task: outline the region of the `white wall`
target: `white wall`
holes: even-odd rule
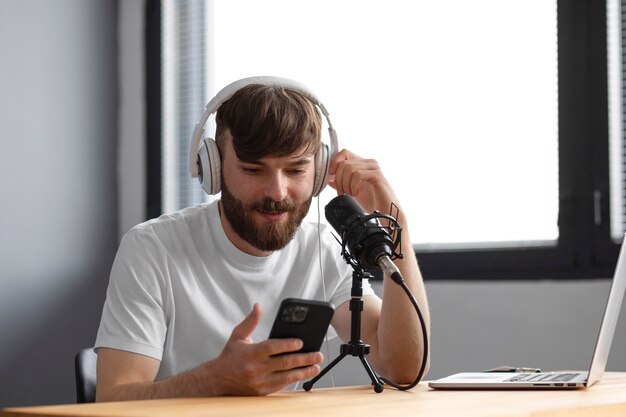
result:
[[[0,406],[71,402],[75,401],[73,358],[75,351],[93,344],[111,264],[117,245],[118,211],[116,172],[118,79],[117,70],[117,1],[49,0],[0,0],[0,280],[4,288],[0,293]]]

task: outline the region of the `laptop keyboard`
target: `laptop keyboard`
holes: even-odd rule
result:
[[[504,382],[566,382],[570,381],[581,373],[522,373],[524,374],[518,374]]]

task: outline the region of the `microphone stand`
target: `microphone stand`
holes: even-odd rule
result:
[[[359,357],[374,386],[374,390],[377,394],[383,391],[383,382],[370,365],[366,358],[370,353],[370,345],[365,343],[361,339],[361,313],[363,309],[363,304],[362,297],[363,293],[362,284],[363,279],[374,278],[371,274],[365,270],[357,262],[350,262],[354,269],[353,274],[351,297],[349,308],[351,312],[351,337],[349,342],[341,345],[340,350],[340,354],[315,377],[311,380],[304,383],[302,388],[306,391],[310,391],[315,383],[320,379],[346,356],[349,355]]]
[[[310,391],[315,383],[321,378],[347,355],[359,357],[372,382],[376,393],[383,392],[383,383],[401,390],[408,390],[416,386],[424,375],[428,359],[428,332],[427,325],[415,298],[406,284],[400,272],[391,261],[403,258],[401,246],[401,227],[396,220],[398,208],[392,203],[390,213],[396,208],[396,217],[375,211],[369,215],[363,212],[363,208],[350,196],[338,196],[326,206],[326,216],[333,227],[341,236],[341,240],[337,239],[342,247],[342,257],[354,269],[349,309],[351,313],[351,337],[349,342],[341,345],[340,354],[313,379],[304,383],[303,387],[305,391]],[[378,267],[403,289],[414,308],[419,319],[424,343],[422,363],[415,380],[410,385],[401,385],[377,375],[365,357],[370,354],[371,346],[361,341],[361,315],[363,308],[362,291],[362,279],[374,277],[367,271],[368,267]],[[384,219],[389,222],[387,226],[381,226],[379,219]]]

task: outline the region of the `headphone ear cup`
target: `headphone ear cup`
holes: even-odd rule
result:
[[[218,147],[216,143],[213,139],[203,139],[198,152],[197,160],[198,168],[198,177],[203,189],[204,189],[207,194],[212,195],[219,193],[221,190],[221,161]]]
[[[329,166],[330,162],[329,157],[329,149],[326,144],[322,143],[316,153],[315,158],[315,173],[313,191],[313,196],[318,196],[327,184],[329,175]]]

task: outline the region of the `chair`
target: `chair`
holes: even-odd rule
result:
[[[96,367],[97,355],[93,350],[93,348],[87,348],[78,352],[75,357],[75,369],[76,385],[77,403],[91,403],[95,402],[96,396]]]

